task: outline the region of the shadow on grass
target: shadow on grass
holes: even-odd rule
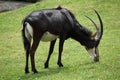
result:
[[[91,61],[93,62],[85,62],[78,65],[85,65],[83,66],[87,65],[94,64],[99,64],[101,62],[97,62]]]
[[[42,69],[42,71],[40,71],[36,74],[35,74],[31,71],[30,73],[21,75],[20,80],[25,80],[23,79],[28,80],[35,80],[36,78],[45,77],[43,76],[48,76],[52,75],[57,74],[60,72],[65,71],[63,70],[68,70],[68,67],[58,68],[55,67],[55,68]]]
[[[97,62],[85,62],[87,63],[77,64],[73,66],[66,66],[62,68],[58,68],[54,67],[54,68],[43,69],[40,71],[38,72],[40,73],[35,74],[31,71],[30,73],[21,75],[20,80],[25,80],[23,79],[28,80],[35,80],[36,78],[40,78],[46,76],[50,76],[60,73],[65,72],[63,71],[68,72],[72,70],[70,69],[75,67],[76,68],[81,67],[88,66],[92,64],[95,64]],[[97,64],[99,63],[98,61]],[[86,69],[88,69],[87,67]]]

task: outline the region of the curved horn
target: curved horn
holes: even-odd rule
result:
[[[102,38],[103,32],[103,24],[102,20],[100,16],[96,10],[94,10],[97,15],[100,22],[100,28],[102,28],[98,30],[100,31],[98,31],[96,36],[96,40],[100,40]]]
[[[97,25],[90,17],[86,16],[84,17],[86,17],[93,23],[97,30],[98,32],[99,30],[99,29]]]

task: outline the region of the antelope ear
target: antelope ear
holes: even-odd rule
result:
[[[93,34],[92,35],[91,39],[93,39],[97,41],[99,40],[101,34],[98,30],[98,32],[96,32]]]
[[[95,40],[95,38],[97,33],[96,31],[93,35],[92,33],[91,39]]]
[[[101,32],[102,31],[98,31],[96,34],[94,39],[97,41],[100,40]]]

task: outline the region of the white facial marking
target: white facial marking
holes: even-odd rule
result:
[[[33,30],[29,23],[27,23],[25,29],[25,35],[29,41],[31,41],[31,37],[33,37]]]
[[[97,56],[95,53],[95,48],[91,48],[93,49],[89,49],[88,52],[91,56],[93,59]]]
[[[43,35],[41,40],[46,42],[49,41],[55,40],[55,39],[59,37],[60,36],[52,34],[49,32],[45,32]]]

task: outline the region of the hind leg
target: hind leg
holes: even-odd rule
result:
[[[40,40],[42,36],[42,33],[41,36],[39,32],[39,35],[35,34],[34,33],[33,39],[33,43],[30,49],[30,53],[31,63],[32,70],[34,73],[38,73],[38,72],[35,65],[35,52],[39,44]]]
[[[24,28],[22,31],[23,40],[24,48],[26,52],[26,62],[25,69],[25,73],[29,73],[28,63],[29,59],[29,53],[31,40],[31,36],[28,34],[27,33],[27,38],[25,35],[25,31],[28,33],[28,30],[27,32]]]
[[[26,51],[26,64],[25,69],[25,73],[29,73],[28,60],[29,62],[29,54],[30,44],[28,44],[28,46],[26,47],[28,47]]]

